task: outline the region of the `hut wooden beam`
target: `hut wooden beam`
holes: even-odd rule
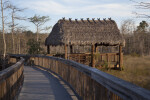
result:
[[[66,60],[68,55],[66,54],[68,53],[67,48],[68,47],[65,43],[64,47],[65,45],[65,58]]]
[[[50,47],[51,46],[47,45],[47,54],[50,54]]]
[[[122,49],[122,45],[119,45],[119,69],[121,70],[122,69],[123,61],[123,56]]]
[[[95,44],[95,52],[98,53],[98,46],[99,45]]]
[[[91,48],[91,61],[92,67],[95,67],[95,58],[94,57],[95,45],[92,45]]]
[[[70,45],[70,54],[74,53],[73,52],[73,47],[74,46]]]

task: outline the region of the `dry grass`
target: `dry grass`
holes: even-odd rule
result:
[[[112,70],[108,70],[110,71],[104,70],[104,71],[115,76],[130,82],[137,85],[149,90],[150,90],[150,56],[140,57],[124,56],[124,70],[122,71]]]

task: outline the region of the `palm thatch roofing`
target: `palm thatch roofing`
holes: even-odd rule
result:
[[[65,45],[90,45],[95,44],[100,45],[104,45],[108,46],[111,45],[115,46],[116,45],[122,45],[124,44],[124,40],[119,30],[115,21],[110,18],[106,20],[107,19],[100,20],[99,17],[96,21],[94,18],[90,20],[88,17],[87,20],[82,20],[84,19],[78,20],[77,19],[73,20],[72,21],[70,17],[67,21],[64,17],[63,19],[60,19],[54,26],[51,32],[47,38],[46,37],[45,45],[50,45],[54,46],[67,44]]]

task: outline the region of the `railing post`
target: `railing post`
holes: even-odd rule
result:
[[[114,62],[116,62],[116,53],[114,56]]]
[[[107,66],[109,69],[109,54],[107,52],[106,56],[107,62]]]
[[[80,57],[81,59],[80,55],[81,56],[79,53],[78,57],[78,61],[80,64],[81,60]]]
[[[92,45],[91,48],[91,61],[92,67],[95,67],[95,62],[94,53],[95,49],[94,51],[95,47],[95,45]]]
[[[123,60],[122,47],[122,45],[119,45],[119,69],[122,70]]]
[[[67,59],[67,45],[65,43],[65,59]]]
[[[45,59],[46,58],[42,57],[42,66],[45,67]]]

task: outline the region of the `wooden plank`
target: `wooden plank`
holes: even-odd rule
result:
[[[67,52],[68,54],[67,47],[68,47],[65,43],[65,59],[69,58],[68,57]]]
[[[122,47],[122,45],[119,45],[119,69],[122,70],[123,60]]]
[[[95,67],[95,58],[94,57],[95,45],[92,45],[91,48],[91,63],[92,65],[90,66]]]

